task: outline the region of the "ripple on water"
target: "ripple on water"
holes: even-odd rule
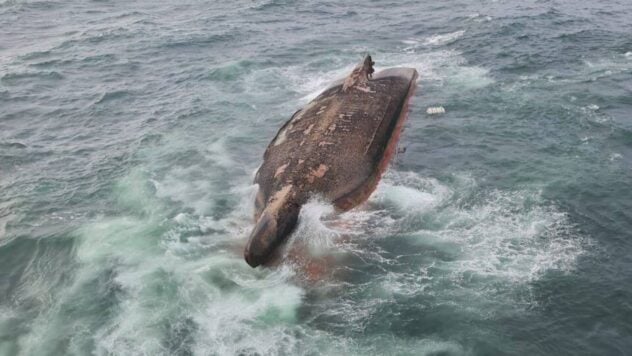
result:
[[[0,79],[1,82],[8,85],[15,85],[20,84],[21,81],[29,81],[34,79],[45,80],[50,80],[52,81],[61,80],[65,77],[62,74],[56,71],[31,71],[27,72],[12,72],[4,74]]]
[[[125,90],[115,90],[113,91],[109,91],[104,93],[95,104],[104,104],[109,102],[118,100],[123,99],[133,94],[129,91]]]

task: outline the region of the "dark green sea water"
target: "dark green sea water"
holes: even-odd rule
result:
[[[0,0],[0,355],[632,355],[632,1],[525,0],[521,1],[318,1],[248,0],[226,1],[40,1]],[[353,67],[368,52],[379,67],[406,66],[417,68],[421,77],[396,159],[368,203],[340,216],[317,198],[304,209],[289,246],[300,246],[306,260],[320,261],[318,278],[296,258],[269,269],[252,269],[242,260],[242,249],[253,225],[254,174],[267,143],[292,113]],[[443,105],[445,115],[428,115],[426,108]]]

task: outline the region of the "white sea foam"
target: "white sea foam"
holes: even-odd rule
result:
[[[468,65],[466,60],[459,52],[452,50],[427,50],[424,40],[407,39],[403,41],[407,46],[400,52],[372,53],[373,58],[376,62],[376,71],[391,67],[411,67],[417,69],[420,75],[419,80],[423,85],[440,86],[442,91],[456,94],[465,90],[482,88],[495,82],[486,68]],[[271,87],[277,88],[282,87],[298,93],[298,103],[284,101],[282,105],[285,112],[291,111],[313,99],[335,81],[345,77],[360,60],[365,53],[358,52],[355,58],[347,56],[341,57],[334,57],[329,61],[312,66],[308,63],[280,68],[267,68],[249,73],[243,81],[247,81],[246,90],[250,90],[254,93],[268,93]],[[464,31],[453,32],[428,40],[434,43],[439,43],[456,39],[463,35]],[[423,47],[423,51],[416,52]]]
[[[95,331],[96,352],[118,354],[170,354],[173,350],[165,346],[165,325],[182,329],[196,342],[186,347],[198,354],[215,353],[225,355],[238,353],[244,350],[265,354],[273,353],[286,347],[288,329],[295,321],[297,308],[302,303],[303,289],[289,283],[293,271],[286,266],[273,271],[253,270],[244,264],[240,254],[228,248],[215,249],[211,255],[204,256],[205,244],[218,246],[222,242],[231,242],[245,213],[236,208],[234,213],[220,219],[200,217],[182,212],[172,219],[175,226],[162,234],[157,228],[164,219],[160,214],[141,217],[127,217],[104,219],[84,227],[79,233],[80,239],[77,254],[80,265],[74,285],[61,296],[60,305],[78,295],[90,295],[89,284],[107,269],[114,271],[112,282],[120,292],[122,297],[110,319]],[[134,174],[131,178],[124,179],[121,188],[125,190],[139,184],[142,176]],[[251,194],[252,186],[236,188],[235,194],[247,199]],[[212,233],[198,231],[196,236],[181,241],[182,232],[211,229]],[[155,206],[159,203],[148,190],[144,200]],[[31,338],[29,345],[40,345],[52,336],[39,336],[41,342]],[[47,320],[55,322],[56,316],[48,316]],[[81,326],[81,320],[76,320],[75,327]],[[50,324],[44,330],[50,333]]]
[[[575,231],[566,214],[560,211],[554,206],[543,203],[538,193],[521,191],[511,192],[493,191],[479,203],[472,206],[449,203],[433,211],[433,228],[423,228],[407,236],[407,242],[418,244],[422,250],[436,250],[440,258],[433,258],[429,266],[406,272],[392,272],[382,277],[383,288],[392,293],[404,295],[414,295],[420,293],[434,294],[457,301],[466,298],[473,302],[486,304],[485,300],[494,300],[498,303],[533,303],[533,300],[515,300],[514,290],[528,288],[528,283],[553,270],[568,272],[574,268],[577,257],[582,254],[584,241]],[[446,283],[453,284],[452,288],[446,287]]]
[[[600,109],[599,105],[591,104],[586,106],[582,106],[577,109],[582,113],[582,117],[594,122],[601,123],[605,123],[611,120],[610,116],[602,111],[598,110]]]
[[[165,233],[156,228],[166,221],[156,210],[145,216],[104,219],[84,227],[79,233],[81,243],[76,250],[80,265],[75,282],[60,297],[60,306],[77,295],[89,296],[90,283],[109,269],[113,270],[111,283],[118,290],[119,302],[107,322],[96,329],[97,352],[120,354],[168,354],[175,349],[165,346],[165,324],[189,336],[189,345],[178,346],[191,350],[194,354],[281,353],[301,354],[311,347],[323,344],[351,354],[361,354],[366,350],[352,348],[344,339],[297,324],[298,313],[307,291],[295,283],[299,266],[283,264],[276,268],[252,270],[241,258],[241,244],[251,226],[251,208],[254,186],[237,186],[233,192],[241,201],[232,212],[219,218],[200,216],[186,212],[173,216]],[[376,275],[369,288],[375,291],[357,299],[323,301],[324,314],[360,331],[377,311],[394,296],[413,297],[422,294],[441,296],[444,301],[470,308],[472,313],[485,313],[485,302],[510,303],[513,297],[512,291],[552,270],[569,271],[582,250],[566,215],[542,201],[537,193],[492,191],[475,205],[464,204],[463,199],[476,189],[476,181],[466,175],[453,177],[449,184],[411,172],[389,171],[366,205],[336,216],[331,205],[315,199],[302,208],[299,227],[290,243],[307,242],[313,256],[347,253],[387,269],[386,273]],[[411,254],[435,250],[438,255],[430,260],[409,264],[405,270],[388,270],[390,265],[400,264],[380,244],[394,238],[406,240]],[[48,315],[38,334],[33,334],[28,343],[42,345],[52,337],[51,324],[62,320]],[[326,288],[346,288],[346,293],[355,294],[368,286],[338,283],[324,280]],[[144,185],[142,175],[134,174],[119,188],[125,190]],[[422,343],[422,349],[448,350],[460,347],[436,341]],[[136,198],[157,206],[158,194],[146,189],[148,196]],[[432,221],[433,229],[415,223],[418,219]],[[86,326],[80,319],[73,321],[75,330]]]
[[[617,160],[621,159],[623,156],[619,153],[612,153],[609,157],[609,159],[611,162]]]
[[[452,293],[456,291],[446,286],[447,281],[462,289],[467,298],[490,298],[502,303],[512,303],[514,288],[528,288],[528,283],[539,278],[549,271],[569,272],[574,268],[577,257],[582,254],[584,241],[575,231],[566,214],[554,206],[543,202],[537,191],[490,191],[475,205],[462,203],[476,188],[476,182],[467,176],[457,177],[450,186],[432,179],[422,177],[417,174],[390,171],[369,201],[368,205],[337,216],[329,216],[332,207],[322,203],[313,203],[304,210],[298,233],[330,253],[344,251],[351,254],[358,254],[378,265],[396,263],[383,256],[384,251],[367,249],[362,241],[366,239],[377,241],[383,237],[403,235],[407,242],[413,245],[419,244],[419,251],[436,250],[439,256],[444,255],[449,258],[437,258],[409,272],[388,272],[381,281],[382,286],[391,293],[406,295],[421,293]],[[432,225],[426,228],[414,221],[428,221]],[[487,289],[491,283],[497,287],[492,291]],[[414,247],[409,253],[416,254]],[[452,296],[457,301],[462,297]]]
[[[307,93],[300,98],[301,103],[306,103],[312,100],[320,94],[320,93],[334,82],[347,76],[353,69],[357,63],[348,63],[336,69],[325,71],[319,71],[312,73],[306,73],[303,65],[286,68],[283,72],[284,74],[300,93]],[[357,62],[362,58],[359,56]]]
[[[586,80],[587,77],[591,80],[598,80],[602,78],[609,77],[627,72],[632,68],[632,61],[627,60],[628,56],[623,56],[627,58],[618,57],[612,58],[612,57],[587,60],[584,61],[585,65],[585,71],[577,80]]]
[[[340,236],[340,232],[327,226],[323,221],[323,219],[330,216],[334,213],[334,209],[332,205],[324,202],[317,198],[313,199],[302,207],[299,219],[300,223],[293,236],[298,240],[307,244],[311,249],[313,253],[319,254],[325,249],[332,248],[336,238]]]
[[[436,34],[423,39],[410,38],[400,41],[408,46],[404,48],[404,52],[414,52],[418,49],[422,47],[435,46],[439,46],[451,43],[462,37],[465,33],[465,30],[461,30],[453,32],[442,34]]]
[[[489,72],[487,69],[475,66],[468,66],[466,61],[459,52],[448,50],[435,51],[419,53],[408,53],[386,54],[382,55],[378,63],[380,67],[411,67],[416,69],[419,73],[419,79],[423,86],[431,87],[438,86],[442,92],[455,94],[460,91],[480,88],[491,84],[495,81],[489,77]]]
[[[414,268],[410,264],[407,271],[390,272],[379,278],[378,284],[389,293],[411,296],[421,293],[440,295],[459,304],[467,297],[483,304],[492,299],[499,303],[532,303],[533,300],[515,300],[514,290],[528,288],[529,283],[552,271],[568,272],[573,270],[577,257],[583,253],[584,239],[576,233],[566,214],[554,206],[543,201],[537,191],[490,191],[474,204],[466,204],[467,197],[476,190],[476,182],[468,176],[456,177],[450,186],[436,180],[422,177],[417,174],[390,171],[369,201],[368,205],[341,215],[327,217],[331,210],[326,204],[314,203],[304,211],[298,232],[330,252],[356,254],[374,263],[386,266],[399,263],[384,256],[385,251],[368,247],[363,241],[378,241],[383,237],[386,241],[397,236],[413,246],[408,252],[413,255],[435,250],[438,257],[428,258]],[[365,308],[364,304],[347,306],[351,308]],[[338,308],[333,313],[352,313]]]
[[[415,39],[405,39],[407,40],[402,40],[401,42],[408,45],[415,45],[419,44],[419,41]]]
[[[467,15],[468,19],[474,20],[476,22],[487,22],[492,20],[494,18],[491,16],[487,15],[483,15],[479,13],[473,13],[475,14]]]
[[[375,194],[371,197],[371,201],[377,204],[392,207],[403,212],[410,212],[423,213],[435,208],[450,198],[453,192],[446,186],[440,183],[435,179],[422,177],[412,172],[399,172],[391,171],[386,176],[384,180],[379,186]]]
[[[196,175],[195,174],[199,167],[180,168],[176,167],[170,171],[166,177],[160,181],[154,181],[154,185],[156,189],[158,198],[168,198],[178,202],[182,202],[192,207],[197,214],[203,214],[211,208],[212,200],[209,195],[211,189],[209,182],[203,179],[199,179],[195,180],[186,178]],[[206,197],[206,199],[198,199],[201,197]]]
[[[465,34],[465,30],[461,30],[453,32],[444,34],[437,34],[429,37],[424,40],[424,44],[429,45],[442,45],[451,43],[461,37]]]
[[[194,319],[200,327],[197,339],[196,350],[201,354],[210,350],[225,355],[238,353],[242,350],[251,350],[265,354],[269,354],[285,347],[292,347],[291,343],[296,341],[287,339],[284,335],[287,331],[287,325],[293,324],[296,319],[296,310],[300,306],[304,291],[298,287],[287,284],[287,269],[281,269],[273,273],[280,274],[279,278],[267,278],[268,283],[257,283],[263,281],[251,280],[242,281],[242,287],[249,289],[251,293],[244,293],[240,291],[226,294],[209,302]],[[279,282],[274,283],[275,279]]]

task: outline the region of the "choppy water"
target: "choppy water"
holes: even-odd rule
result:
[[[0,1],[0,355],[313,355],[317,354],[478,355],[624,355],[632,350],[632,5],[628,0],[589,3],[576,1],[359,1],[346,3],[317,1],[29,1]],[[367,204],[340,216],[316,199],[305,208],[291,243],[304,256],[270,269],[250,269],[240,255],[252,224],[253,176],[265,147],[283,122],[331,81],[344,74],[369,51],[380,67],[413,66],[421,77],[401,144],[404,148]],[[444,106],[445,115],[427,115],[427,107]]]

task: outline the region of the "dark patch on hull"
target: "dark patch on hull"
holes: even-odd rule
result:
[[[368,57],[345,80],[327,89],[305,107],[294,114],[290,120],[283,125],[264,153],[264,160],[254,180],[259,186],[256,202],[255,219],[266,227],[256,226],[245,251],[246,259],[253,267],[266,261],[267,257],[291,232],[301,205],[314,195],[319,195],[332,202],[340,210],[351,209],[367,199],[374,190],[396,149],[397,143],[408,109],[408,102],[414,91],[417,72],[409,68],[395,68],[382,71],[369,78],[372,71],[372,60]],[[283,227],[284,232],[270,230],[270,219],[275,219],[278,225]],[[273,241],[274,247],[263,248],[260,241]],[[285,223],[286,218],[292,220],[291,227]],[[268,251],[261,253],[262,248]]]

